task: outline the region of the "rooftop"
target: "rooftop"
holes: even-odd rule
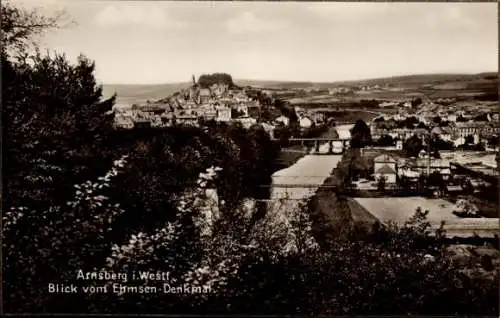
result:
[[[378,156],[374,158],[374,162],[385,163],[397,163],[397,161],[388,155],[384,154],[379,156]]]
[[[381,174],[396,174],[396,172],[390,167],[386,164],[385,164],[374,173]]]

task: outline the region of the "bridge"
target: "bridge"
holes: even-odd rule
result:
[[[320,137],[316,138],[290,138],[286,140],[293,144],[300,143],[302,147],[309,149],[312,148],[314,149],[314,154],[320,154],[325,152],[320,152],[321,143],[328,144],[328,148],[326,152],[328,154],[340,154],[344,152],[349,146],[350,140],[348,139],[331,138],[325,137]],[[280,139],[273,138],[271,140],[278,140]],[[334,146],[334,143],[338,144]],[[313,144],[312,146],[309,144]]]
[[[337,188],[337,186],[335,185],[314,184],[302,184],[298,183],[300,184],[283,184],[263,185],[259,185],[259,187],[270,188],[283,188],[287,189],[290,188],[312,188],[316,189],[323,188]]]

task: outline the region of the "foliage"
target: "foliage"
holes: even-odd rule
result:
[[[59,28],[66,16],[64,11],[60,11],[49,17],[38,14],[37,10],[28,10],[18,6],[14,6],[9,0],[6,0],[1,3],[0,10],[1,29],[2,57],[15,56],[19,54],[23,55],[28,49],[35,47],[37,43],[36,39],[45,33],[49,30]]]
[[[406,140],[403,145],[403,149],[408,157],[418,157],[418,156],[420,152],[423,148],[423,142],[418,136],[414,135],[413,136]]]
[[[208,88],[214,84],[219,84],[228,85],[231,89],[234,85],[231,75],[224,73],[214,73],[212,74],[204,74],[199,77],[197,84],[204,88]]]
[[[377,145],[382,147],[386,147],[395,146],[395,140],[389,135],[382,135],[376,142]]]
[[[379,177],[377,181],[377,190],[382,192],[385,191],[387,179],[387,177],[383,176],[383,175]]]
[[[104,249],[110,246],[109,237],[113,223],[124,211],[118,203],[111,202],[106,194],[111,182],[119,173],[119,169],[125,165],[128,156],[124,156],[120,159],[115,161],[110,171],[96,181],[90,181],[72,186],[74,193],[73,199],[63,204],[44,209],[35,209],[22,206],[10,208],[3,218],[4,224],[2,241],[4,253],[4,289],[6,297],[7,311],[20,310],[24,312],[41,310],[54,303],[58,302],[60,295],[47,292],[48,283],[59,283],[73,280],[76,269],[89,270],[101,264],[105,255]],[[78,307],[78,302],[74,306]]]
[[[2,57],[2,78],[4,86],[4,152],[6,189],[2,235],[4,276],[4,311],[9,312],[80,313],[84,312],[181,313],[331,314],[447,314],[462,313],[491,314],[499,311],[496,285],[463,275],[441,248],[440,234],[431,239],[425,212],[418,211],[413,221],[402,227],[392,226],[377,229],[363,238],[353,236],[352,240],[332,240],[325,244],[315,237],[310,211],[304,206],[284,208],[257,218],[254,209],[243,204],[258,184],[268,183],[277,149],[264,130],[255,126],[248,131],[237,125],[214,125],[206,128],[174,127],[161,132],[157,130],[108,131],[110,118],[106,115],[115,100],[101,101],[101,91],[93,77],[94,64],[82,57],[73,66],[60,56],[42,56],[37,52],[29,64],[26,58],[13,62]],[[210,286],[211,292],[203,294],[118,294],[48,293],[48,283],[83,284],[75,278],[79,268],[85,272],[104,269],[119,272],[135,270],[171,271],[171,284],[189,283],[196,286]],[[338,171],[351,171],[361,163],[358,149],[351,149]]]
[[[400,128],[414,129],[416,125],[417,125],[420,123],[418,119],[414,116],[410,116],[401,121],[398,121],[397,123],[397,127]]]
[[[411,105],[413,109],[414,108],[420,105],[421,103],[422,105],[422,98],[418,97],[414,99],[411,101]]]
[[[485,122],[489,121],[488,118],[488,114],[484,113],[479,115],[478,114],[475,118],[474,116],[474,121],[479,122]]]
[[[5,188],[6,208],[18,205],[36,206],[57,201],[70,194],[67,190],[71,189],[72,185],[105,172],[102,164],[110,163],[117,156],[110,153],[106,138],[112,127],[112,114],[108,114],[115,100],[114,96],[107,100],[101,100],[102,88],[96,84],[94,76],[95,64],[81,55],[76,64],[72,66],[63,55],[45,56],[37,52],[32,56],[26,57],[15,62],[4,60],[2,70],[4,104],[3,111],[4,121],[3,130],[4,138]]]
[[[487,142],[488,146],[492,147],[496,147],[500,146],[500,138],[497,136],[492,136],[488,138]]]
[[[430,142],[430,146],[431,150],[453,150],[454,148],[454,143],[451,141],[446,141],[442,139],[439,135],[434,135],[436,136],[433,136]]]
[[[351,130],[351,147],[354,148],[363,148],[367,146],[371,145],[372,141],[370,128],[368,126],[363,120],[357,120],[354,126]]]

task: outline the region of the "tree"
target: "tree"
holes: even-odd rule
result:
[[[474,119],[474,121],[479,122],[485,122],[489,121],[488,118],[488,114],[484,113],[483,114],[477,115]]]
[[[351,141],[350,143],[352,148],[363,148],[371,144],[372,142],[371,132],[369,127],[368,126],[364,121],[360,119],[361,120],[357,120],[354,126],[351,130]]]
[[[231,108],[231,118],[238,118],[243,117],[247,114],[242,110],[239,110],[235,108]]]
[[[403,149],[408,157],[418,157],[419,153],[423,149],[423,145],[422,141],[418,136],[414,135],[407,140],[406,140],[404,144],[403,145]]]
[[[14,204],[49,204],[64,195],[69,195],[68,191],[72,185],[91,176],[96,176],[104,172],[103,163],[110,163],[116,156],[108,151],[112,146],[107,137],[112,132],[113,115],[111,111],[116,96],[102,101],[102,87],[97,85],[94,76],[95,64],[83,56],[79,57],[76,65],[71,65],[62,55],[44,56],[38,52],[32,56],[16,63],[4,60],[2,70],[4,105],[4,162],[6,166],[4,173],[6,179],[5,190],[8,197],[7,206]]]
[[[498,147],[500,144],[500,138],[497,136],[491,136],[490,138],[489,136],[487,143],[488,141],[488,146],[493,147]]]
[[[426,126],[423,122],[419,122],[419,125],[418,123],[417,128],[422,129],[428,129],[427,124]]]
[[[438,124],[438,125],[442,122],[442,118],[439,116],[435,116],[433,119],[433,123]]]
[[[45,16],[41,15],[35,10],[28,10],[21,7],[12,5],[9,0],[4,0],[1,5],[1,31],[2,55],[9,56],[20,55],[24,55],[29,48],[36,47],[38,37],[51,30],[66,26],[65,21],[67,17],[64,11],[58,11],[52,16]]]
[[[382,175],[382,177],[381,175],[377,181],[377,190],[379,191],[383,191],[381,192],[385,191],[386,185],[386,177]]]
[[[433,187],[437,187],[438,189],[443,190],[446,185],[442,175],[437,171],[435,171],[431,173],[428,178],[428,185]]]
[[[382,136],[381,136],[377,142],[378,145],[382,147],[387,147],[394,146],[395,144],[395,142],[391,135],[384,135]]]
[[[204,74],[199,77],[197,84],[204,88],[208,88],[214,84],[221,84],[228,85],[231,89],[234,85],[231,75],[224,73],[215,73],[213,74]]]
[[[420,105],[421,103],[422,105],[422,98],[418,97],[414,99],[411,101],[411,105],[413,109],[414,108]]]

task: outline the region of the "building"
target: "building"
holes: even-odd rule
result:
[[[244,116],[249,116],[248,106],[242,103],[238,105],[237,104],[236,108],[239,112],[243,112],[244,114]]]
[[[217,111],[214,109],[208,109],[201,112],[201,117],[205,120],[216,120],[217,116]]]
[[[274,120],[274,121],[278,123],[282,123],[284,126],[288,126],[289,124],[289,120],[290,122],[289,118],[283,115],[278,117]]]
[[[455,136],[461,137],[465,137],[471,135],[479,134],[482,130],[484,128],[485,124],[474,123],[466,122],[460,122],[455,125],[455,127],[454,132]]]
[[[403,149],[403,141],[401,140],[397,140],[396,143],[396,149],[401,150]]]
[[[246,129],[250,128],[253,125],[257,123],[256,119],[249,117],[240,117],[242,118],[235,119],[235,121],[240,122],[243,126]]]
[[[378,180],[381,178],[385,178],[387,184],[395,184],[397,181],[397,173],[395,169],[384,163],[381,167],[375,170],[375,179]]]
[[[199,125],[198,118],[198,116],[193,114],[182,114],[184,115],[179,115],[175,117],[175,123],[180,125],[197,126]]]
[[[374,170],[375,172],[381,168],[386,165],[396,172],[397,172],[397,161],[391,157],[387,155],[381,155],[374,158]]]
[[[232,117],[231,112],[231,108],[226,106],[216,106],[217,117],[216,118],[217,121],[221,121],[225,122],[230,121]]]
[[[455,114],[448,114],[446,118],[445,119],[450,122],[456,122],[457,118],[457,115]]]
[[[442,132],[440,136],[441,139],[445,141],[452,141],[453,133],[453,129],[450,127],[442,127]]]
[[[199,92],[199,99],[201,103],[205,103],[211,100],[212,95],[211,91],[207,88],[204,89],[200,89]]]
[[[312,126],[313,122],[310,118],[307,117],[303,117],[299,119],[299,124],[301,128],[310,128]]]

